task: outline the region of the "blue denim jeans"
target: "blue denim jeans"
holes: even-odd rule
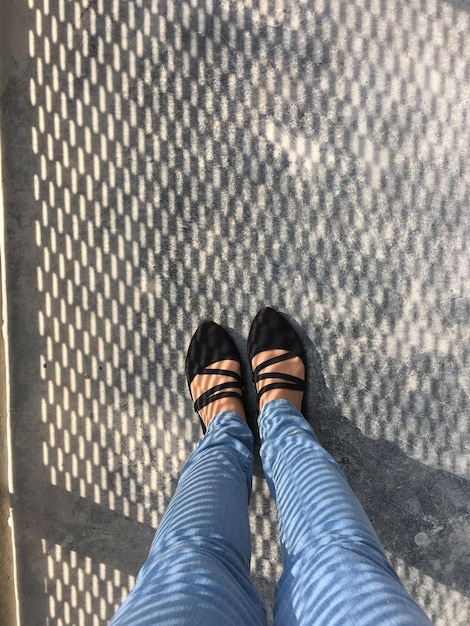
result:
[[[284,572],[277,586],[274,613],[275,624],[289,626],[305,625],[340,626],[428,626],[431,622],[404,589],[388,560],[366,515],[337,464],[318,442],[311,426],[289,401],[273,400],[265,405],[259,418],[263,467],[270,490],[277,503]],[[251,545],[247,508],[251,492],[253,449],[252,432],[235,412],[223,412],[216,416],[183,469],[177,489],[156,533],[149,555],[139,574],[135,587],[111,621],[112,626],[189,625],[219,626],[224,625],[251,626],[266,624],[266,610],[249,577]]]

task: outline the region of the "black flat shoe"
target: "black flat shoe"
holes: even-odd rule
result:
[[[288,360],[298,356],[302,360],[306,373],[306,357],[304,348],[298,334],[284,316],[270,307],[265,307],[258,312],[251,325],[248,340],[248,352],[251,366],[253,357],[261,352],[269,350],[286,350],[286,353],[267,360],[258,365],[253,371],[253,381],[255,385],[261,380],[276,379],[283,382],[274,382],[266,385],[257,391],[258,403],[263,394],[272,389],[282,389],[305,392],[306,388],[305,380],[291,375],[277,372],[259,373],[265,368],[273,364]]]
[[[228,376],[234,379],[214,386],[208,389],[196,399],[192,398],[194,402],[194,409],[199,416],[204,434],[206,433],[206,427],[199,413],[202,408],[219,399],[229,397],[235,397],[243,400],[241,389],[243,388],[241,375],[231,370],[219,369],[207,369],[211,364],[219,361],[228,360],[240,361],[240,355],[232,339],[224,329],[213,321],[206,321],[200,325],[193,336],[187,352],[185,370],[189,388],[191,393],[190,385],[196,375],[221,375]],[[240,394],[236,391],[223,391],[235,388],[240,389]]]

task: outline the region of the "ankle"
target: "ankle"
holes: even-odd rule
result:
[[[303,396],[303,392],[297,391],[291,391],[283,389],[279,390],[271,390],[263,394],[260,398],[259,404],[259,408],[260,412],[267,403],[273,400],[286,400],[295,406],[298,411],[301,411]]]
[[[199,413],[206,428],[207,428],[213,419],[220,413],[227,411],[232,411],[236,413],[247,423],[246,415],[241,397],[239,400],[233,397],[228,398],[223,398],[202,409]]]

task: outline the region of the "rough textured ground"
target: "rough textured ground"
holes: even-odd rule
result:
[[[438,625],[470,622],[469,412],[470,370],[470,4],[456,0],[211,1],[6,0],[1,6],[2,46],[1,102],[7,232],[14,459],[14,507],[23,625],[105,623],[132,585],[185,462],[200,434],[184,381],[184,357],[191,336],[200,321],[208,317],[229,326],[242,350],[252,317],[263,304],[272,304],[291,315],[306,341],[310,362],[309,417],[329,450],[340,461],[408,589]],[[251,507],[254,581],[269,604],[281,568],[274,506],[257,463]]]

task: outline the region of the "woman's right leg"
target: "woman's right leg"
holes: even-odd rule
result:
[[[424,613],[406,592],[389,562],[366,515],[338,465],[319,443],[310,425],[292,403],[283,399],[275,399],[265,404],[258,419],[262,441],[261,454],[266,478],[278,508],[284,572],[276,588],[275,623],[280,626],[313,625],[340,626],[429,626],[430,622]]]
[[[111,621],[110,626],[196,626],[217,626],[224,624],[235,626],[266,626],[266,613],[263,604],[249,577],[251,548],[248,515],[248,506],[251,490],[253,435],[240,415],[232,411],[219,413],[211,422],[205,435],[185,465],[175,493],[157,531],[148,557],[139,574],[135,587]]]

